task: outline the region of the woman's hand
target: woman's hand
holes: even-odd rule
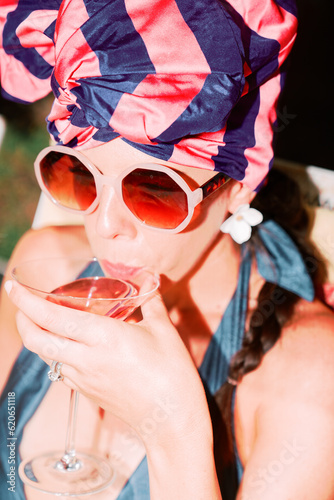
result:
[[[186,348],[170,320],[161,298],[158,294],[142,306],[143,320],[137,324],[129,324],[125,322],[57,305],[34,295],[15,282],[9,282],[12,286],[8,296],[20,310],[17,315],[17,327],[26,348],[38,354],[49,366],[53,360],[63,363],[61,371],[66,385],[79,391],[95,401],[106,410],[111,412],[133,427],[144,440],[156,438],[168,437],[169,431],[174,432],[176,428],[183,432],[191,430],[191,423],[199,422],[208,413],[202,385],[196,369]],[[161,429],[161,435],[148,432],[150,422],[159,423],[154,427],[157,432]]]
[[[6,283],[10,298],[19,309],[17,316],[17,327],[25,346],[50,364],[52,359],[63,362],[62,371],[65,384],[95,400],[100,406],[111,412],[134,428],[143,441],[146,448],[150,481],[150,494],[152,499],[167,500],[171,499],[221,499],[214,463],[212,428],[203,387],[196,368],[178,333],[172,324],[159,294],[157,294],[142,306],[143,320],[137,324],[131,324],[114,319],[68,308],[54,304],[34,295],[17,283],[12,281]]]

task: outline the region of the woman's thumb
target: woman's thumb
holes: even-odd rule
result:
[[[141,308],[144,321],[145,320],[151,320],[167,318],[169,319],[169,316],[161,295],[159,291],[155,291],[142,305]]]

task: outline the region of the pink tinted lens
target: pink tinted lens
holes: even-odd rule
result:
[[[157,171],[138,168],[128,174],[122,181],[122,193],[124,202],[131,211],[139,220],[152,227],[167,229],[176,229],[184,220],[188,214],[188,202],[186,193],[182,189],[167,173]]]
[[[40,172],[45,187],[53,198],[61,205],[65,207],[80,211],[87,210],[92,204],[96,198],[96,186],[94,177],[81,161],[74,156],[55,151],[50,151],[40,162]]]

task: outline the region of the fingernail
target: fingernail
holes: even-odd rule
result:
[[[12,281],[8,280],[10,281],[7,281],[4,285],[4,287],[8,295],[9,295],[13,285]]]

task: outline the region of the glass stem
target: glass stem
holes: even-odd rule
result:
[[[76,423],[78,403],[79,393],[71,388],[68,423],[65,446],[65,452],[63,456],[60,461],[56,465],[57,469],[66,470],[77,470],[81,467],[81,463],[76,456],[75,445],[75,437]]]

